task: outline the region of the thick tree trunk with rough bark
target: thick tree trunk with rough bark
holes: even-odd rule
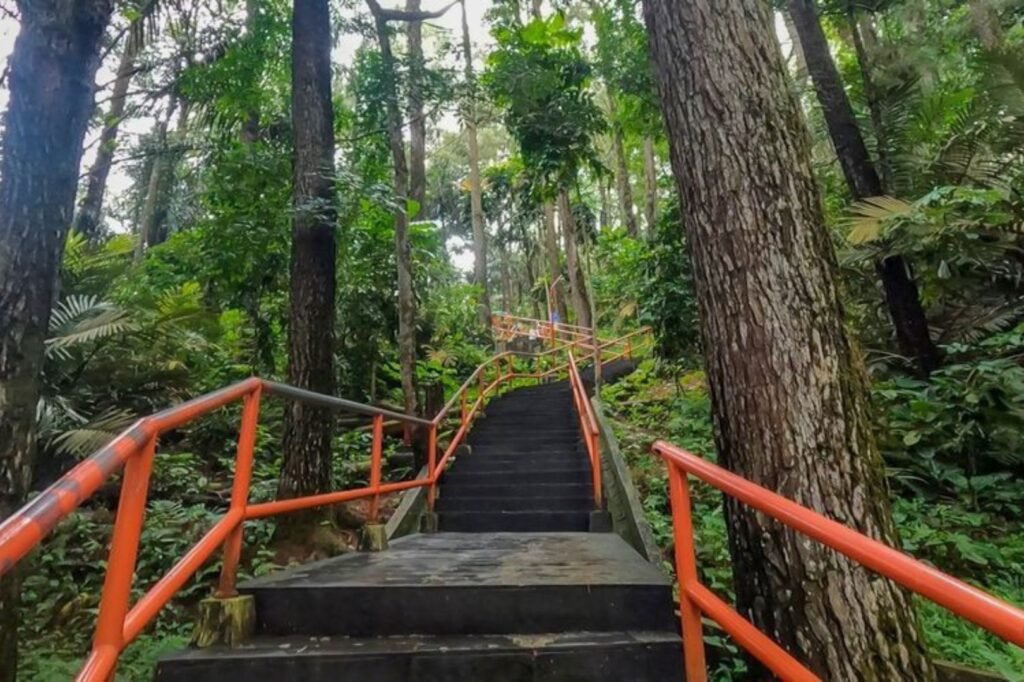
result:
[[[813,0],[789,0],[788,7],[842,170],[854,197],[860,199],[882,195],[885,191],[871,159],[818,18]],[[915,360],[921,372],[927,374],[940,365],[941,354],[931,339],[927,320],[909,264],[902,256],[896,254],[875,265],[881,278],[886,302],[901,353]]]
[[[837,279],[837,264],[810,161],[809,136],[788,85],[769,5],[761,0],[644,1],[650,35],[695,279],[720,462],[734,472],[888,544],[899,546],[890,510],[882,460],[873,439],[865,373],[859,351],[846,332]],[[739,611],[826,680],[893,681],[936,679],[926,655],[909,596],[903,590],[738,503],[729,500],[726,507]]]
[[[645,187],[645,220],[648,237],[654,233],[657,216],[658,198],[657,167],[654,139],[649,135],[644,138],[644,165]]]
[[[94,103],[94,84],[102,38],[113,8],[112,0],[21,3],[21,25],[9,64],[9,100],[0,155],[0,519],[6,518],[23,503],[32,483],[36,446],[36,416],[46,335],[53,303],[58,296],[60,265],[64,243],[72,221],[84,138]],[[13,682],[16,673],[19,581],[15,570],[0,578],[0,682]]]
[[[301,388],[330,395],[335,392],[335,373],[333,360],[336,284],[336,214],[334,190],[334,146],[331,86],[331,24],[328,0],[294,0],[292,24],[292,123],[294,142],[292,247],[291,247],[288,381]],[[284,461],[278,491],[280,499],[325,492],[331,489],[333,416],[332,411],[292,401],[286,410],[283,447]],[[285,528],[310,532],[307,524],[315,518],[291,519]]]
[[[100,138],[96,158],[88,174],[86,191],[75,217],[74,229],[88,239],[96,239],[99,234],[106,187],[116,148],[120,125],[124,117],[127,100],[127,92],[136,68],[135,61],[138,50],[138,41],[132,39],[129,35],[126,39],[110,99],[109,107],[104,116],[104,125]]]
[[[409,125],[409,197],[420,205],[420,215],[425,215],[426,209],[426,120],[424,108],[423,84],[425,77],[425,62],[423,50],[422,21],[408,21],[406,29],[407,44],[409,56],[408,103]],[[406,10],[410,12],[421,12],[421,0],[406,0]],[[416,215],[409,218],[415,219]]]
[[[586,327],[591,327],[591,309],[586,277],[583,270],[578,251],[575,221],[569,196],[567,190],[562,190],[559,195],[559,213],[561,218],[563,242],[566,255],[566,267],[569,274],[569,280],[574,312],[576,317],[575,324]]]
[[[545,253],[548,267],[547,294],[551,299],[551,309],[558,314],[560,321],[568,322],[568,311],[566,301],[564,283],[561,279],[562,275],[554,204],[548,200],[543,207],[543,226],[545,246]]]
[[[477,130],[475,91],[475,77],[472,60],[472,49],[466,7],[466,0],[462,0],[462,44],[464,63],[464,70],[468,91],[463,113],[464,125],[468,143],[470,192],[471,196],[471,217],[473,236],[474,262],[474,284],[480,288],[479,313],[481,324],[486,327],[490,325],[490,302],[487,257],[487,239],[482,200],[482,183],[480,165],[480,154]],[[502,304],[508,306],[507,300]]]

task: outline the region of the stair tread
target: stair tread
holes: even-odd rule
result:
[[[171,654],[163,659],[182,661],[215,658],[221,659],[263,657],[306,657],[326,654],[375,656],[407,653],[440,652],[456,654],[461,651],[484,650],[490,652],[505,650],[530,650],[585,646],[602,647],[636,643],[666,643],[679,644],[679,635],[670,631],[631,631],[581,631],[511,635],[496,634],[474,635],[405,635],[357,638],[340,636],[324,637],[299,635],[279,636],[258,636],[233,648],[220,645],[202,649],[190,648]]]
[[[386,553],[354,553],[288,569],[244,583],[239,589],[250,592],[257,589],[381,586],[439,587],[470,586],[476,587],[586,585],[642,585],[665,586],[670,583],[659,570],[645,560],[617,535],[584,533],[538,533],[527,535],[500,532],[487,535],[448,533],[410,536],[393,541]]]

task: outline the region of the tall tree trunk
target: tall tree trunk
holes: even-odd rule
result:
[[[479,314],[482,326],[490,326],[490,302],[487,259],[487,240],[482,201],[482,184],[480,166],[480,153],[477,133],[475,81],[475,76],[472,61],[472,51],[466,5],[466,0],[462,0],[462,28],[464,67],[467,89],[463,118],[468,143],[470,180],[471,210],[474,256],[474,284],[480,288]]]
[[[621,125],[617,120],[618,108],[613,94],[609,91],[608,96],[610,116],[613,122],[613,151],[615,162],[615,173],[620,212],[622,224],[626,229],[629,236],[635,238],[639,237],[639,231],[635,213],[624,142],[624,136]]]
[[[883,115],[882,100],[874,79],[872,71],[871,58],[866,47],[860,24],[857,19],[855,7],[851,2],[848,6],[847,16],[850,33],[862,78],[864,93],[876,139],[877,169],[882,189],[891,189],[892,185],[888,138]]]
[[[648,235],[653,235],[657,218],[658,191],[655,145],[653,137],[649,135],[644,137],[644,161],[645,183],[645,220]]]
[[[45,342],[52,306],[58,295],[60,266],[65,240],[72,221],[84,137],[94,104],[94,84],[102,38],[113,8],[112,0],[81,1],[72,3],[21,3],[20,29],[9,63],[9,98],[0,153],[0,519],[8,517],[24,502],[32,483],[36,449],[36,419]],[[16,676],[19,582],[17,569],[0,577],[0,682],[13,682]]]
[[[409,137],[409,197],[420,205],[419,215],[426,215],[426,124],[423,85],[425,78],[425,64],[422,35],[422,22],[413,20],[407,23],[406,32],[410,62],[408,86]],[[406,0],[406,11],[419,13],[421,7],[421,0]],[[410,219],[416,219],[414,214]]]
[[[592,327],[590,299],[588,292],[586,277],[584,273],[578,251],[575,222],[568,191],[563,189],[559,195],[559,213],[561,217],[562,233],[566,258],[566,265],[569,275],[570,287],[576,319],[575,324],[586,327]]]
[[[800,42],[800,38],[790,12],[784,7],[780,11],[788,36],[793,44],[787,59],[787,63],[791,60],[795,63],[791,70],[797,95],[801,95],[807,88],[809,75],[807,63],[804,57],[804,52]]]
[[[130,29],[118,67],[116,78],[111,95],[109,107],[105,115],[96,158],[88,174],[86,191],[75,218],[74,229],[88,239],[93,240],[99,237],[101,219],[106,187],[116,148],[119,129],[125,113],[128,89],[136,68],[135,61],[138,51],[139,41],[132,39]]]
[[[547,294],[551,299],[551,310],[557,313],[560,321],[568,322],[568,314],[564,284],[561,280],[562,276],[557,230],[555,219],[555,207],[551,201],[546,201],[543,207],[543,223],[546,255],[548,268]]]
[[[643,0],[694,273],[720,462],[732,471],[886,543],[899,547],[890,509],[882,460],[873,439],[865,370],[856,343],[847,335],[838,287],[838,268],[811,165],[808,133],[790,93],[769,5],[761,0],[696,0],[689,2]],[[934,671],[926,655],[909,595],[899,588],[731,499],[726,507],[738,607],[751,621],[806,663],[821,679],[874,681],[935,680]]]
[[[804,54],[843,173],[854,197],[860,199],[884,194],[884,189],[869,154],[851,105],[832,57],[828,43],[819,21],[813,0],[789,0],[788,5]],[[920,296],[909,265],[902,256],[896,254],[875,265],[881,278],[887,305],[901,353],[915,360],[921,372],[927,374],[940,365],[941,357],[931,338]]]
[[[542,18],[542,8],[543,0],[532,0],[531,5],[531,14],[532,18],[537,19]]]
[[[537,282],[536,273],[534,266],[534,260],[539,249],[539,245],[531,239],[531,235],[529,229],[524,225],[522,228],[522,241],[524,252],[524,260],[527,288],[531,305],[533,319],[542,319],[539,302],[535,291]]]
[[[398,209],[395,213],[395,242],[397,269],[399,325],[398,343],[401,381],[406,414],[414,415],[418,410],[415,379],[416,349],[415,334],[416,302],[413,285],[411,247],[409,240],[409,218],[406,211],[407,192],[409,185],[408,172],[402,128],[403,123],[398,99],[396,70],[386,19],[378,15],[376,19],[376,27],[383,63],[385,98],[387,106],[389,143],[393,162],[394,188]]]
[[[158,232],[166,216],[166,207],[163,196],[166,183],[165,179],[168,169],[168,158],[167,141],[169,121],[173,116],[177,106],[177,100],[173,99],[163,118],[158,121],[154,136],[155,151],[151,165],[138,230],[138,237],[135,245],[134,258],[135,262],[140,262],[146,249],[153,245]]]
[[[291,250],[288,382],[301,388],[330,395],[335,392],[334,339],[336,288],[336,212],[334,186],[334,151],[331,58],[331,24],[328,0],[294,0],[292,24],[292,124],[294,145],[292,246]],[[331,490],[333,415],[331,410],[291,401],[286,409],[283,446],[284,459],[277,497],[288,498],[324,492]],[[310,524],[323,516],[316,514],[289,520],[283,528],[286,533],[311,533]]]
[[[612,213],[609,182],[603,177],[598,180],[600,196],[600,212],[599,216],[600,226],[603,229],[611,226],[612,222]]]

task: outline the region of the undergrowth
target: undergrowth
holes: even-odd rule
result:
[[[1019,521],[1024,498],[1024,487],[1011,472],[999,470],[987,460],[985,477],[944,463],[941,486],[934,479],[935,459],[892,457],[887,449],[895,517],[906,552],[1015,604],[1024,604],[1024,526]],[[664,439],[714,461],[715,451],[709,397],[702,371],[648,361],[629,377],[603,388],[601,395],[642,500],[646,518],[663,553],[665,569],[671,572],[673,539],[665,464],[649,450],[653,440]],[[1024,681],[1024,652],[926,600],[916,600],[926,642],[935,658],[1000,673],[1012,682]],[[723,598],[734,600],[733,579],[721,494],[703,483],[691,481],[698,560],[702,581]],[[705,637],[713,679],[723,682],[742,678],[747,668],[737,647],[720,631],[707,627]],[[897,440],[917,443],[916,436],[905,436],[927,428],[957,430],[957,426],[934,423],[943,419],[961,419],[955,411],[934,412],[917,408],[927,423],[910,420],[905,411],[897,414],[903,421],[898,429],[890,422],[879,424],[880,440],[888,445]],[[923,392],[935,389],[923,382],[912,384]],[[955,461],[955,453],[946,452],[942,462]],[[974,463],[986,459],[974,450]],[[943,385],[941,390],[953,394],[954,388]],[[890,383],[876,390],[892,391]]]

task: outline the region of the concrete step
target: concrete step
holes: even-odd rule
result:
[[[526,486],[536,484],[584,483],[590,480],[590,471],[582,468],[557,469],[538,471],[534,470],[506,471],[463,471],[457,465],[443,475],[441,482],[442,488],[463,485],[490,485],[505,484]]]
[[[667,632],[626,631],[622,632],[563,632],[525,636],[486,635],[472,636],[360,638],[259,638],[234,650],[222,647],[186,650],[158,661],[155,682],[221,682],[225,679],[294,682],[665,682],[682,680],[682,654],[678,635]]]
[[[482,484],[470,481],[441,486],[441,497],[468,496],[482,497],[493,496],[515,496],[537,498],[555,498],[591,495],[593,491],[592,484],[589,480],[585,483],[553,483],[525,484],[504,482],[495,484]]]
[[[512,496],[500,497],[483,497],[455,496],[443,497],[438,500],[436,508],[438,512],[450,512],[467,511],[471,512],[492,511],[534,511],[540,509],[555,511],[590,511],[594,506],[591,495],[570,497],[554,497],[542,500],[537,498]]]
[[[434,635],[519,634],[572,631],[657,630],[676,631],[669,581],[616,535],[580,532],[535,534],[495,533],[488,535],[448,533],[412,536],[395,541],[385,553],[354,553],[287,570],[240,585],[240,592],[256,596],[258,634],[269,636],[305,635],[367,637],[415,634]]]
[[[590,471],[591,467],[590,462],[583,456],[576,454],[565,455],[531,459],[521,458],[495,458],[484,456],[471,456],[462,458],[453,465],[453,471],[478,473],[493,472],[499,473],[516,472],[539,472],[573,470],[581,470]]]
[[[547,508],[542,504],[538,504],[528,511],[448,511],[439,513],[439,527],[443,532],[474,533],[513,532],[518,533],[587,532],[589,528],[589,511],[561,511]]]

